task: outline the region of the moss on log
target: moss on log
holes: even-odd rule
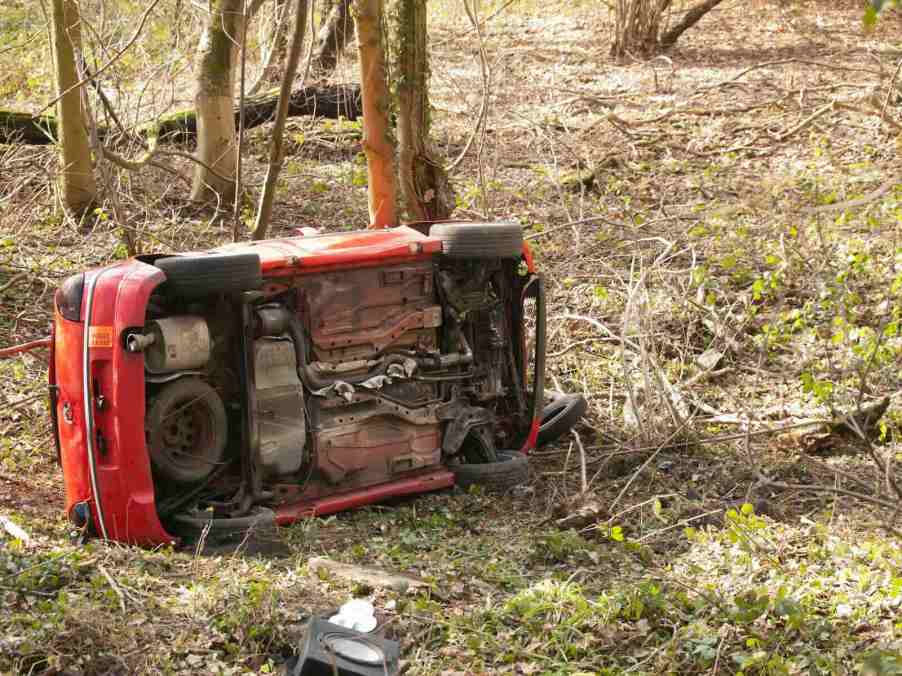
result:
[[[55,116],[45,115],[35,118],[29,113],[16,112],[0,110],[0,144],[15,144],[38,145],[48,144],[55,141],[57,128]]]
[[[299,87],[292,91],[288,113],[289,117],[309,115],[334,119],[341,117],[355,121],[361,113],[360,87],[352,84],[311,87]],[[27,113],[0,110],[0,144],[44,145],[54,142],[56,135],[56,121],[54,116],[45,115],[34,118]],[[194,110],[177,112],[162,116],[156,123],[156,131],[161,142],[177,143],[193,139],[196,134],[196,119]],[[259,126],[273,119],[278,100],[278,87],[245,99],[245,128]],[[99,136],[105,136],[106,129],[99,129]],[[239,112],[236,105],[236,125]]]

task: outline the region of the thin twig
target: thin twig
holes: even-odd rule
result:
[[[38,111],[32,115],[32,119],[36,119],[43,113],[50,108],[67,94],[92,80],[98,77],[118,61],[134,44],[140,35],[149,16],[160,0],[154,0],[151,4],[143,13],[136,31],[122,49],[113,56],[110,60],[94,73],[83,78],[76,83],[65,90]]]

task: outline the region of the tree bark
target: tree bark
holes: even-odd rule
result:
[[[258,79],[248,90],[248,94],[256,94],[264,85],[279,82],[279,63],[285,61],[288,48],[288,35],[287,28],[291,14],[289,0],[275,0],[274,4],[271,28],[268,36],[261,33],[260,44],[265,45],[268,41],[270,45],[270,50],[264,53],[264,65]]]
[[[368,167],[368,193],[370,228],[383,228],[397,225],[396,196],[394,173],[394,148],[389,119],[390,101],[386,76],[384,43],[382,37],[382,20],[383,0],[356,0],[354,16],[357,31],[362,92],[363,122],[363,145]]]
[[[435,159],[430,144],[429,67],[427,45],[427,11],[426,0],[396,0],[393,43],[396,58],[394,71],[397,78],[397,124],[399,155],[398,160],[398,182],[407,218],[416,221],[434,221],[448,218],[453,208],[454,198],[447,175]]]
[[[81,49],[80,19],[77,4],[72,0],[53,0],[53,47],[57,92],[62,95],[57,105],[58,129],[62,165],[61,176],[62,199],[65,208],[79,217],[93,206],[97,194],[90,149],[82,102],[83,89],[75,86],[80,80],[76,65],[76,58]]]
[[[688,10],[680,21],[662,35],[659,42],[662,48],[667,48],[672,47],[683,33],[700,21],[702,17],[722,2],[724,0],[704,0],[704,1]]]
[[[287,117],[310,116],[336,119],[340,117],[355,121],[362,113],[359,86],[351,84],[295,88],[290,95]],[[57,133],[57,121],[54,116],[46,115],[34,118],[28,113],[0,110],[0,144],[44,145],[53,143]],[[158,135],[161,143],[187,142],[195,137],[197,129],[197,119],[194,110],[170,113],[160,118],[154,125],[154,133]],[[245,129],[261,125],[272,120],[278,103],[280,89],[276,88],[245,98]],[[108,130],[102,127],[98,129],[99,138],[107,138]],[[234,119],[236,125],[239,113],[237,105],[234,110]],[[146,129],[142,135],[148,136]]]
[[[354,26],[350,13],[350,0],[336,0],[318,34],[311,63],[311,70],[322,75],[332,72],[337,65],[340,56],[347,44],[353,36]]]
[[[191,200],[213,204],[233,200],[235,191],[236,155],[236,136],[233,109],[233,95],[238,43],[243,33],[243,0],[210,0],[208,20],[198,48],[198,59],[195,100],[197,116],[197,157],[203,164],[196,164],[191,195]]]
[[[283,72],[279,99],[271,139],[269,164],[254,227],[253,239],[260,240],[265,238],[271,217],[274,196],[277,179],[283,163],[283,136],[291,92],[291,88],[301,55],[308,9],[306,0],[298,0],[295,12],[293,31],[290,47]]]

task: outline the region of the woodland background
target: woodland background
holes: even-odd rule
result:
[[[448,173],[456,218],[520,220],[550,287],[550,383],[588,396],[590,411],[569,440],[534,454],[531,485],[506,496],[449,492],[297,524],[284,533],[294,553],[281,559],[194,556],[192,552],[71,544],[45,404],[47,363],[40,352],[0,361],[0,514],[23,530],[0,528],[0,671],[12,673],[271,673],[293,649],[304,615],[334,608],[353,594],[369,594],[404,649],[406,674],[902,674],[902,550],[900,546],[902,395],[902,193],[899,183],[902,118],[902,15],[886,10],[877,21],[860,1],[766,0],[720,2],[666,50],[658,37],[681,19],[691,3],[662,3],[662,32],[622,46],[624,2],[434,1],[428,3],[431,155]],[[66,275],[141,251],[198,249],[251,235],[269,158],[272,123],[246,128],[239,200],[212,207],[191,200],[193,139],[167,144],[152,161],[130,170],[95,154],[98,197],[82,215],[63,209],[58,150],[49,144],[0,143],[0,348],[47,335],[53,291]],[[124,50],[88,91],[98,128],[126,130],[103,141],[124,159],[147,152],[146,124],[194,106],[196,49],[205,14],[189,2],[81,1],[87,66],[96,69]],[[303,225],[335,230],[363,228],[371,218],[360,120],[290,116],[268,232],[277,237]],[[56,97],[47,18],[34,2],[7,0],[0,7],[0,109],[36,114]],[[428,583],[409,593],[364,589],[307,569],[316,554],[417,575]],[[328,14],[313,4],[295,87],[351,86],[361,80],[353,42],[326,73],[307,67],[310,38]],[[274,3],[265,3],[247,32],[246,84],[250,87],[264,70]],[[97,92],[101,90],[120,119],[113,121]]]

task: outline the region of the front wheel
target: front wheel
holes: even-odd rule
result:
[[[522,225],[511,222],[499,223],[442,223],[433,225],[429,231],[429,236],[443,241],[443,254],[449,258],[468,259],[517,258],[521,256],[523,248]]]
[[[526,456],[520,452],[507,450],[496,451],[497,460],[493,462],[451,465],[449,468],[455,476],[457,485],[464,489],[477,484],[494,490],[505,490],[526,483],[528,479],[528,462]]]
[[[543,409],[537,442],[537,446],[543,446],[553,442],[571,430],[574,426],[587,412],[588,404],[585,398],[578,394],[565,394],[551,390],[548,394],[551,400]]]

